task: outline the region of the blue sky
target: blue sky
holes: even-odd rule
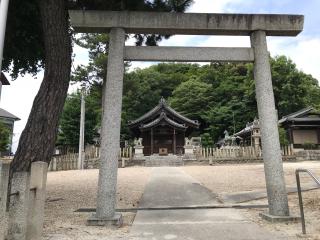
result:
[[[319,26],[320,20],[320,0],[307,0],[303,1],[295,0],[195,0],[194,5],[187,11],[191,12],[214,13],[249,13],[300,14],[305,15],[304,31],[296,37],[268,37],[268,47],[272,56],[281,55],[286,55],[292,59],[296,64],[298,68],[320,80],[320,68],[319,64],[320,56],[320,30]],[[43,73],[39,73],[36,78],[29,75],[19,78],[8,86],[3,86],[2,96],[0,107],[9,111],[21,118],[21,121],[16,122],[14,131],[13,150],[17,146],[20,135],[26,123],[32,104],[34,98],[39,88],[42,78]],[[227,47],[250,47],[249,37],[203,36],[184,36],[180,35],[171,37],[171,38],[160,43],[163,46],[204,46]],[[75,58],[74,65],[85,64],[88,62],[88,54],[86,50],[77,46],[74,48]],[[142,62],[132,62],[132,69],[139,67],[142,68],[149,66],[154,63]],[[133,41],[129,40],[126,45],[134,45]],[[69,91],[74,91],[76,87],[72,86]]]

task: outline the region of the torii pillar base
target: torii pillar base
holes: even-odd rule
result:
[[[114,216],[110,218],[104,218],[96,217],[95,214],[91,216],[87,219],[87,225],[90,226],[100,226],[117,227],[121,227],[123,223],[123,221],[122,214],[116,212]]]
[[[259,216],[263,219],[272,223],[289,222],[297,222],[301,220],[301,217],[297,216],[291,216],[293,215],[285,216],[278,216],[272,215],[266,212],[262,213],[260,213]]]

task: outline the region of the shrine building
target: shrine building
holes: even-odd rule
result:
[[[180,155],[184,154],[185,138],[189,136],[193,131],[195,129],[199,128],[199,124],[197,120],[192,120],[180,114],[168,105],[164,98],[161,98],[158,105],[137,119],[129,122],[128,126],[132,132],[135,138],[142,139],[143,151],[144,156],[149,156],[154,154],[165,155],[171,154],[176,155]]]

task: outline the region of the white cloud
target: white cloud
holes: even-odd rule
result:
[[[276,37],[268,38],[268,46],[272,56],[281,55],[285,55],[292,59],[297,66],[297,68],[307,73],[312,75],[320,81],[320,70],[319,66],[320,46],[320,40],[315,34],[315,38],[310,38],[311,32],[305,30],[302,34],[297,37],[292,38],[288,37]],[[196,36],[176,35],[167,40],[161,41],[160,46],[192,46],[215,47],[250,47],[250,41],[249,37],[212,36]],[[195,3],[187,12],[211,13],[226,12],[237,12],[234,6],[242,6],[250,12],[260,12],[269,13],[271,8],[281,9],[281,5],[290,4],[290,0],[285,1],[272,6],[266,2],[260,6],[260,9],[251,9],[249,4],[243,0],[195,0]],[[134,65],[142,68],[151,65],[138,62]],[[306,16],[306,20],[312,18],[309,12],[305,12]],[[310,31],[315,31],[313,28]],[[272,12],[277,11],[273,9]],[[285,8],[283,11],[287,11]],[[304,36],[309,36],[308,38]]]
[[[125,44],[127,45],[125,46],[135,46],[136,39],[132,36],[134,35],[130,35],[130,37],[126,40]]]
[[[157,63],[155,62],[147,62],[137,61],[133,61],[130,63],[129,72],[136,70],[135,69],[141,68],[139,69],[147,68]]]
[[[297,68],[307,73],[312,75],[320,82],[320,70],[319,66],[320,46],[320,38],[310,38],[298,37],[295,39],[289,40],[285,38],[278,38],[274,37],[268,39],[268,47],[270,51],[272,56],[281,55],[285,55],[292,59],[297,66]]]
[[[41,71],[35,76],[28,74],[19,77],[14,81],[10,81],[10,86],[3,86],[1,99],[0,103],[0,107],[10,112],[15,115],[21,119],[20,121],[16,121],[14,127],[14,133],[13,140],[12,151],[15,152],[17,147],[20,136],[27,122],[33,103],[33,101],[40,87],[43,77],[43,72]],[[74,51],[76,56],[75,57],[73,65],[76,67],[77,65],[82,64],[86,65],[88,62],[88,54],[87,50],[78,46],[74,46]],[[70,92],[75,91],[78,86],[70,86]],[[6,75],[9,80],[11,80],[7,73]]]
[[[250,41],[249,37],[245,36],[211,36],[209,37],[203,41],[199,41],[196,45],[196,46],[203,47],[250,47]]]
[[[159,44],[159,46],[187,46],[191,40],[195,39],[195,36],[187,35],[175,35],[166,40],[162,40]]]
[[[88,50],[77,45],[74,45],[73,50],[74,59],[73,60],[73,66],[75,67],[79,65],[87,65],[89,62],[89,55]]]
[[[218,13],[227,12],[225,8],[227,4],[231,3],[237,3],[242,1],[240,0],[196,0],[193,2],[195,2],[187,11],[187,12],[202,13]]]

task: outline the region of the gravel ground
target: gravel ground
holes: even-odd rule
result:
[[[112,235],[116,237],[124,237],[128,231],[135,215],[134,213],[124,213],[124,227],[112,230],[101,227],[91,227],[85,226],[86,219],[89,217],[90,213],[76,213],[74,211],[80,208],[95,208],[96,202],[97,185],[98,179],[98,170],[94,170],[49,172],[47,184],[47,200],[45,210],[45,220],[44,231],[45,239],[66,240],[93,240]],[[133,208],[137,206],[142,195],[144,187],[147,182],[150,175],[151,168],[120,168],[118,172],[118,188],[117,196],[118,208]]]
[[[265,189],[265,181],[263,168],[263,164],[244,164],[242,165],[219,165],[207,167],[205,166],[192,166],[184,167],[183,170],[187,173],[192,176],[212,191],[218,193],[218,194],[257,190]],[[259,216],[260,212],[266,211],[266,209],[258,209],[242,210],[243,213],[248,216],[248,219],[272,231],[280,232],[294,240],[297,239],[320,240],[320,190],[311,190],[313,191],[304,192],[303,196],[307,233],[306,237],[301,235],[301,223],[289,223],[273,224],[263,220]],[[307,168],[320,177],[320,162],[313,162],[284,163],[284,167],[286,183],[288,185],[296,185],[295,174],[295,169],[300,168]],[[291,215],[300,216],[297,193],[293,193],[288,196]],[[305,183],[313,183],[310,177],[302,173],[301,178],[302,185]],[[267,204],[267,199],[263,199],[249,202],[246,204]]]
[[[279,232],[293,240],[305,239],[310,240],[320,240],[320,218],[319,214],[320,208],[320,194],[319,190],[312,190],[314,191],[304,192],[303,195],[304,205],[304,209],[306,224],[307,235],[302,235],[301,226],[301,222],[285,223],[279,223],[275,224],[262,220],[258,214],[267,210],[257,209],[243,210],[244,215],[248,216],[248,219],[269,230],[275,232]],[[300,216],[297,194],[291,194],[288,196],[289,200],[290,214],[294,216]],[[254,201],[249,203],[262,204],[267,204],[267,202],[264,198],[264,200]]]
[[[64,240],[82,240],[107,239],[118,238],[127,239],[128,234],[130,227],[135,215],[134,213],[124,213],[124,227],[112,230],[101,227],[89,227],[85,226],[85,222],[90,213],[75,213],[74,211],[80,208],[94,208],[96,203],[96,198],[98,175],[98,170],[90,170],[78,171],[72,171],[50,172],[48,175],[47,194],[47,201],[45,211],[45,224],[44,229],[45,239]],[[184,171],[196,179],[215,193],[231,193],[235,192],[257,190],[265,188],[265,184],[263,168],[263,164],[236,164],[232,165],[198,166],[191,166],[181,167]],[[136,167],[129,168],[120,168],[118,176],[118,208],[133,208],[137,207],[145,186],[148,180],[152,168]],[[303,194],[306,205],[305,211],[307,222],[307,230],[310,234],[308,239],[320,240],[320,219],[319,215],[320,205],[320,194],[318,190],[314,190]],[[300,233],[301,226],[297,223],[287,224],[270,224],[262,220],[257,216],[261,209],[242,210],[251,220],[273,231],[281,231],[297,240],[297,233]],[[286,181],[288,185],[295,184],[294,170],[299,167],[309,168],[320,177],[320,162],[303,162],[299,163],[284,163]],[[298,215],[298,205],[296,194],[289,195],[290,208],[292,213]],[[310,182],[310,178],[303,176],[301,182]],[[265,199],[252,202],[253,203],[266,203]]]
[[[236,192],[257,190],[261,189],[265,189],[265,178],[264,173],[263,164],[232,164],[228,165],[200,166],[189,166],[183,167],[183,170],[203,184],[212,191],[216,193],[231,193]],[[310,169],[320,177],[320,162],[298,162],[296,163],[284,163],[284,167],[286,183],[288,185],[295,185],[295,168],[305,168]],[[309,182],[310,178],[302,173],[301,178],[301,182]]]

